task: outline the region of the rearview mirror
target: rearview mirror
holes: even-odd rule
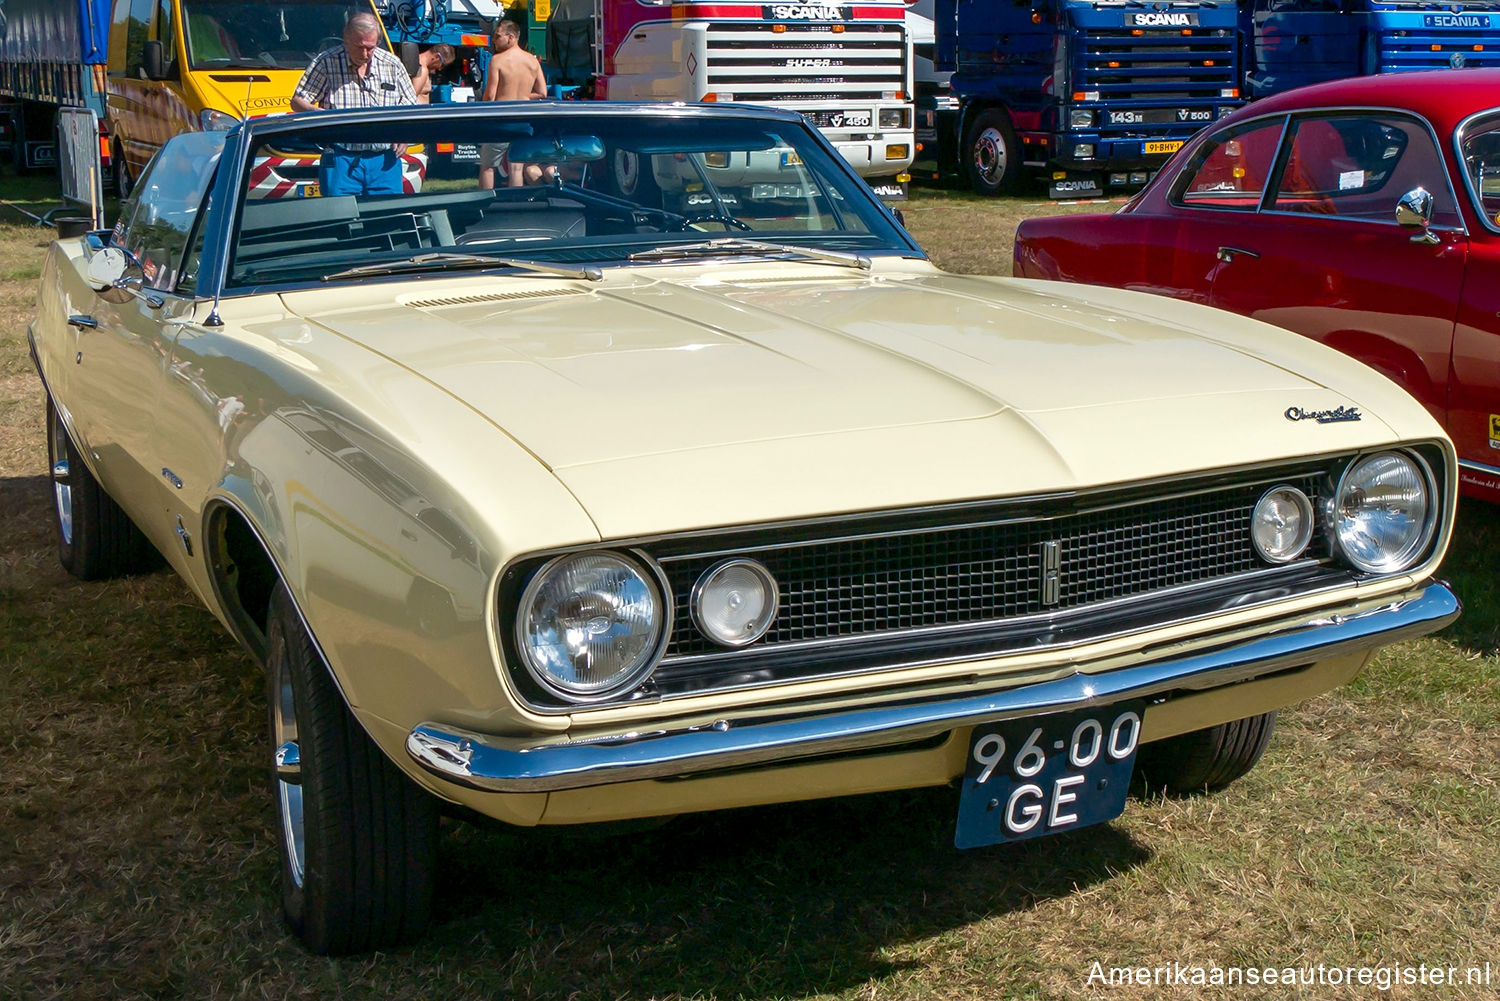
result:
[[[161,305],[161,297],[147,294],[143,291],[145,281],[143,268],[135,257],[121,248],[111,246],[99,249],[90,257],[86,272],[86,281],[105,301],[118,304],[128,301],[132,297],[139,297],[154,307]]]
[[[540,136],[519,138],[511,141],[508,154],[511,161],[542,165],[595,162],[604,159],[604,145],[598,137],[589,135],[555,135],[550,137]]]
[[[1421,186],[1409,191],[1399,199],[1395,212],[1395,220],[1399,225],[1409,228],[1421,228],[1422,232],[1411,237],[1411,242],[1417,243],[1436,244],[1440,241],[1430,230],[1431,221],[1434,209],[1434,199],[1430,192]]]
[[[163,46],[160,41],[153,40],[144,42],[142,53],[142,65],[147,79],[155,81],[162,80],[167,77]]]

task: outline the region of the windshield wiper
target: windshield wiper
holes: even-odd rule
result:
[[[434,252],[419,254],[399,261],[359,266],[322,276],[324,282],[346,278],[394,274],[417,271],[503,267],[512,267],[528,271],[591,281],[602,281],[603,271],[595,266],[575,267],[514,258],[458,253]]]
[[[745,252],[772,253],[783,255],[794,255],[814,260],[868,271],[872,268],[870,258],[862,254],[827,250],[738,238],[722,238],[697,243],[671,244],[630,254],[628,259],[632,261],[664,260],[741,254]]]

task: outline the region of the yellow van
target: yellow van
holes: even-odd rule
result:
[[[123,198],[154,152],[171,136],[187,131],[229,129],[243,118],[288,113],[290,97],[307,65],[317,53],[342,44],[343,24],[357,10],[379,15],[369,0],[114,0],[109,34],[106,120],[112,140],[114,183]],[[382,42],[390,48],[382,28]]]

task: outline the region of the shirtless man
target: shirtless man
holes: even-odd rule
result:
[[[539,60],[520,46],[519,27],[515,21],[505,20],[497,24],[492,40],[492,55],[489,63],[486,82],[481,99],[487,101],[508,101],[544,98],[546,94],[545,76]],[[505,155],[507,144],[485,144],[481,149],[480,189],[494,188],[495,170]],[[508,185],[521,186],[528,178],[525,164],[510,162]],[[539,169],[532,167],[533,181],[542,175]]]
[[[456,57],[456,53],[453,47],[447,43],[438,43],[421,53],[418,58],[418,71],[411,79],[418,103],[425,104],[430,103],[432,82],[433,77],[453,63]]]

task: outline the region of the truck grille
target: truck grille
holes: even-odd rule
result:
[[[1422,32],[1410,31],[1399,37],[1389,32],[1381,33],[1380,64],[1382,72],[1399,72],[1454,68],[1491,68],[1500,66],[1500,48],[1495,47],[1493,35],[1489,30],[1476,29],[1466,32],[1437,29],[1430,29]]]
[[[875,100],[905,88],[905,33],[901,24],[847,24],[843,32],[835,33],[832,25],[797,25],[777,34],[768,23],[711,22],[706,35],[708,89],[732,93],[737,100],[761,103],[821,100]]]
[[[1136,35],[1129,29],[1093,29],[1085,32],[1074,91],[1099,91],[1101,101],[1141,100],[1155,103],[1200,100],[1222,100],[1222,90],[1237,87],[1234,33],[1220,33],[1220,29],[1152,30]]]
[[[1271,484],[1289,482],[1303,490],[1321,512],[1327,476],[1320,472],[1243,483],[1184,495],[1147,498],[1125,506],[1006,521],[1004,508],[968,516],[993,520],[907,533],[807,544],[747,553],[767,566],[780,583],[780,609],[770,632],[752,648],[758,650],[940,628],[998,623],[1018,617],[1075,612],[1191,585],[1204,585],[1269,567],[1254,553],[1248,531],[1254,504]],[[743,656],[746,651],[720,648],[697,633],[688,604],[695,580],[725,555],[674,555],[660,560],[676,600],[674,629],[658,679],[666,680],[673,660]],[[1056,593],[1045,585],[1048,543],[1056,543]],[[1325,559],[1329,554],[1320,529],[1306,559]]]

